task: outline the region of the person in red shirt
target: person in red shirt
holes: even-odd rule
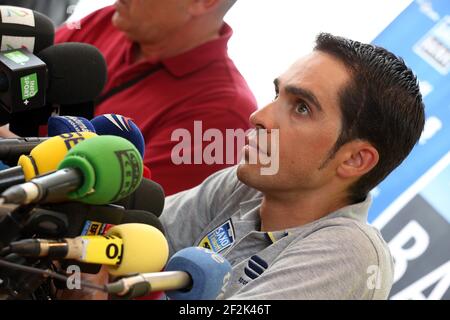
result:
[[[55,43],[80,42],[95,45],[105,57],[108,68],[108,81],[102,95],[99,99],[95,111],[96,115],[114,113],[133,119],[142,131],[146,141],[145,164],[151,169],[152,179],[161,184],[167,196],[195,186],[214,172],[231,165],[224,159],[223,163],[207,164],[203,161],[199,164],[194,164],[194,150],[203,149],[211,142],[194,143],[194,121],[201,121],[203,132],[214,127],[225,135],[226,129],[250,129],[249,117],[256,109],[256,101],[246,82],[227,53],[227,43],[232,35],[232,29],[223,21],[223,17],[237,0],[145,0],[118,0],[114,6],[110,6],[93,13],[76,24],[67,24],[57,31]],[[172,134],[177,129],[187,129],[192,135],[191,150],[184,150],[192,156],[192,163],[175,164],[172,158],[172,151],[181,140],[172,141]]]

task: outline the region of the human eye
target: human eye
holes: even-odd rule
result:
[[[304,116],[306,116],[310,114],[310,109],[307,103],[302,100],[299,100],[295,105],[295,110],[294,108],[295,113]]]

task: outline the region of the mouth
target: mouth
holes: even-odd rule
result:
[[[250,151],[250,149],[256,150],[259,154],[270,157],[270,150],[267,150],[261,147],[258,143],[258,136],[256,131],[254,131],[245,137],[245,143],[244,147],[246,156]]]

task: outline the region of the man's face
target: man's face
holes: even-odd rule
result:
[[[142,43],[143,42],[152,44],[157,43],[175,32],[191,18],[188,12],[189,0],[117,0],[115,5],[116,7],[116,12],[113,17],[113,23],[117,28],[125,33],[131,40]]]
[[[241,163],[238,168],[238,176],[241,181],[263,192],[292,192],[317,190],[330,183],[334,176],[339,159],[329,159],[330,153],[338,138],[341,128],[341,115],[338,94],[350,79],[350,74],[342,63],[332,56],[320,51],[316,51],[299,60],[286,72],[275,80],[275,84],[277,95],[273,102],[253,114],[250,119],[254,127],[268,130],[268,153],[272,156],[276,149],[279,154],[279,168],[277,173],[272,175],[261,175],[262,164],[249,161],[249,154],[256,151],[247,145],[243,151],[246,159],[245,163]],[[273,129],[279,129],[279,142],[271,142],[270,136],[277,131]]]

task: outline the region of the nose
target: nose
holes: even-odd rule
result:
[[[275,113],[275,108],[274,103],[271,103],[266,106],[254,112],[250,117],[250,123],[256,128],[269,130],[275,128],[276,122]]]

